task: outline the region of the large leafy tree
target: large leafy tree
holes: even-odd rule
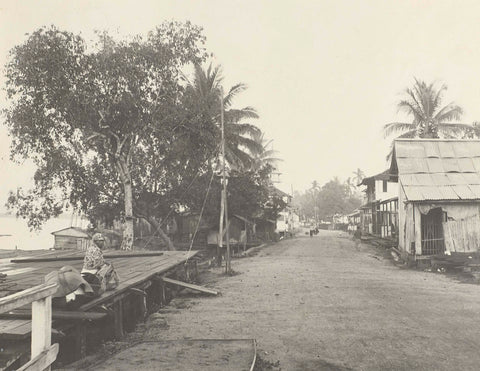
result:
[[[343,183],[336,177],[320,187],[317,181],[312,182],[312,187],[303,193],[296,191],[294,198],[294,203],[298,208],[302,216],[308,218],[317,216],[321,220],[332,216],[337,213],[344,214],[348,213],[361,206],[361,200],[356,194],[352,194],[349,189],[348,183]],[[311,202],[314,198],[315,202]],[[317,209],[314,208],[316,204]]]
[[[398,109],[405,112],[412,117],[412,122],[393,122],[384,126],[384,135],[388,136],[395,133],[400,133],[406,137],[434,138],[438,138],[440,133],[447,136],[455,135],[471,128],[470,124],[452,123],[452,121],[458,120],[462,117],[463,111],[461,107],[452,102],[442,106],[444,92],[448,89],[446,85],[442,85],[438,87],[433,83],[428,84],[416,78],[413,87],[405,89],[406,98],[401,100],[398,104]]]
[[[40,29],[31,34],[24,43],[15,47],[10,54],[10,62],[6,65],[7,93],[12,105],[6,111],[6,122],[13,140],[11,157],[19,161],[26,158],[32,158],[38,167],[35,176],[35,188],[10,194],[9,204],[34,227],[39,227],[43,221],[60,213],[66,200],[75,208],[88,212],[103,207],[117,209],[122,206],[125,224],[122,248],[131,249],[133,244],[133,221],[135,200],[146,193],[144,188],[136,192],[133,186],[147,183],[151,190],[156,190],[154,179],[160,179],[170,170],[189,172],[189,160],[182,156],[178,158],[171,153],[193,153],[185,150],[186,138],[193,138],[202,125],[197,125],[193,130],[185,125],[177,125],[178,107],[182,100],[181,69],[188,63],[200,64],[204,58],[203,39],[200,28],[189,23],[166,22],[144,37],[118,41],[106,34],[100,34],[96,45],[89,45],[79,36],[53,27]],[[183,176],[172,177],[177,185],[183,181]],[[156,156],[156,165],[149,161]],[[175,160],[168,165],[173,156]]]

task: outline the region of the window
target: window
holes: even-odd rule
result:
[[[383,180],[383,192],[387,192],[387,181],[385,180]]]

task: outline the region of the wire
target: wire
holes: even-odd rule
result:
[[[187,253],[187,257],[185,263],[186,266],[187,264],[190,256],[189,255],[193,246],[194,241],[200,225],[202,218],[207,199],[210,191],[212,182],[215,174],[216,173],[212,171],[212,175],[210,179],[209,185],[204,199],[199,217],[194,234],[190,243],[190,245]]]
[[[175,210],[171,207],[168,213],[158,225],[154,232],[145,243],[144,248],[145,249],[155,235],[160,229],[163,224],[167,221],[170,214]],[[183,197],[191,187],[196,179],[200,173],[200,171],[198,171],[194,177],[191,182],[179,198],[183,198]]]
[[[163,224],[167,221],[170,215],[174,210],[172,207],[171,208],[167,214],[163,219],[158,225],[154,232],[145,243],[144,248],[144,250],[151,241],[155,235],[160,229]],[[198,171],[194,177],[191,182],[179,198],[182,199],[186,194],[189,190],[200,173],[200,169]],[[218,150],[220,146],[220,144],[219,143],[215,149],[214,153],[217,152],[215,158],[214,162],[216,163],[217,160],[219,156]],[[209,189],[214,175],[216,171],[212,171],[212,179],[210,180]],[[189,250],[190,252],[191,247],[191,245]],[[202,209],[203,211],[203,206]]]

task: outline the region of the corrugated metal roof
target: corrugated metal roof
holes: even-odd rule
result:
[[[384,171],[373,176],[363,178],[361,182],[358,185],[358,186],[362,185],[366,185],[370,182],[374,182],[376,180],[390,180],[390,169],[388,169]]]
[[[407,200],[412,201],[437,200],[480,200],[480,140],[454,140],[432,139],[399,139],[395,141],[393,160],[396,166],[392,163],[391,169],[398,169],[399,180],[402,184]]]
[[[90,238],[90,236],[85,232],[82,229],[74,227],[69,227],[56,231],[52,232],[51,234],[55,236],[75,237],[86,238]]]

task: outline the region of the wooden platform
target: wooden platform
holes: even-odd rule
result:
[[[110,292],[104,294],[97,303],[106,300],[111,296],[114,296],[135,284],[139,283],[153,275],[164,272],[174,267],[197,254],[196,250],[189,253],[182,251],[163,251],[160,256],[154,256],[150,251],[143,254],[136,252],[126,252],[122,254],[116,251],[115,255],[124,255],[124,257],[106,258],[108,262],[112,263],[120,278],[121,283],[118,288]],[[18,262],[27,257],[14,259],[18,263],[8,263],[0,265],[0,272],[7,275],[6,280],[0,280],[0,297],[43,283],[46,275],[52,271],[58,270],[65,265],[69,265],[81,271],[83,263],[83,253],[78,251],[60,251],[56,252],[48,252],[44,254],[35,256],[35,259],[50,258],[59,258],[59,261],[25,262]],[[108,257],[108,251],[104,253]]]
[[[109,252],[105,251],[106,261],[112,263],[120,278],[120,284],[116,289],[106,292],[100,297],[86,303],[75,310],[85,312],[105,304],[112,305],[116,324],[120,323],[120,331],[117,335],[121,336],[123,331],[121,324],[123,318],[121,302],[123,298],[135,292],[131,289],[145,289],[147,283],[157,275],[166,273],[196,255],[196,251],[187,252],[183,251],[167,251],[154,253],[150,252],[141,253],[137,252],[123,252],[113,251],[109,253],[119,257],[108,258]],[[43,283],[45,275],[66,265],[72,266],[80,271],[83,264],[83,253],[78,251],[57,251],[34,256],[35,260],[21,262],[21,258],[15,259],[16,263],[9,262],[4,260],[0,263],[0,273],[7,274],[6,278],[0,278],[0,297]],[[29,338],[31,330],[31,323],[29,318],[12,318],[0,318],[0,339],[20,340]],[[62,320],[55,321],[55,314],[53,327],[57,329],[56,325],[62,324]],[[137,296],[144,291],[137,290]]]

